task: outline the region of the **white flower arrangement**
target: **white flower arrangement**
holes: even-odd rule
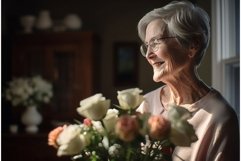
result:
[[[6,100],[11,102],[12,106],[22,106],[26,107],[33,106],[37,106],[44,103],[49,103],[51,98],[52,98],[53,94],[52,84],[49,82],[45,80],[40,76],[33,76],[35,77],[16,78],[11,81],[8,83],[8,87],[5,92],[4,95],[6,99]]]
[[[191,116],[189,111],[180,106],[174,105],[169,105],[167,118],[161,115],[153,115],[146,113],[141,114],[136,112],[136,108],[144,101],[143,95],[139,94],[143,91],[138,88],[133,88],[117,92],[117,97],[119,104],[111,108],[111,101],[107,99],[100,93],[92,96],[80,101],[80,107],[76,108],[78,113],[85,118],[83,121],[77,121],[77,124],[71,124],[58,127],[49,132],[48,139],[48,144],[56,148],[57,150],[57,156],[71,156],[72,160],[95,161],[165,161],[171,161],[171,158],[174,146],[180,146],[189,147],[194,142],[198,140],[192,125],[187,121]]]

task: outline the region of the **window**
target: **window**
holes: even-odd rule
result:
[[[221,92],[235,110],[239,117],[240,101],[240,55],[240,42],[239,38],[240,32],[239,28],[240,24],[239,19],[239,0],[213,0],[212,3],[212,63],[212,86]]]

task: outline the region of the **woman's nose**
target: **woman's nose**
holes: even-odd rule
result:
[[[151,49],[149,46],[146,53],[146,58],[150,58],[149,59],[155,56],[155,54]]]

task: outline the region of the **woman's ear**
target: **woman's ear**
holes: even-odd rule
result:
[[[188,57],[191,58],[195,57],[196,53],[197,53],[198,49],[194,47],[191,47],[189,48]]]
[[[188,56],[191,58],[195,57],[195,56],[199,50],[200,49],[200,45],[198,41],[194,41],[191,45],[190,44]]]

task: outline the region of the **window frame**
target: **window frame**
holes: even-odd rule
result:
[[[219,90],[236,111],[239,116],[239,107],[233,97],[235,92],[234,90],[239,90],[232,85],[234,76],[234,71],[237,66],[240,70],[240,58],[239,54],[240,54],[239,34],[238,35],[235,33],[239,33],[239,29],[238,30],[239,23],[237,20],[237,12],[240,10],[236,7],[238,0],[212,0],[212,21],[211,19],[212,32],[212,85],[215,89]]]

